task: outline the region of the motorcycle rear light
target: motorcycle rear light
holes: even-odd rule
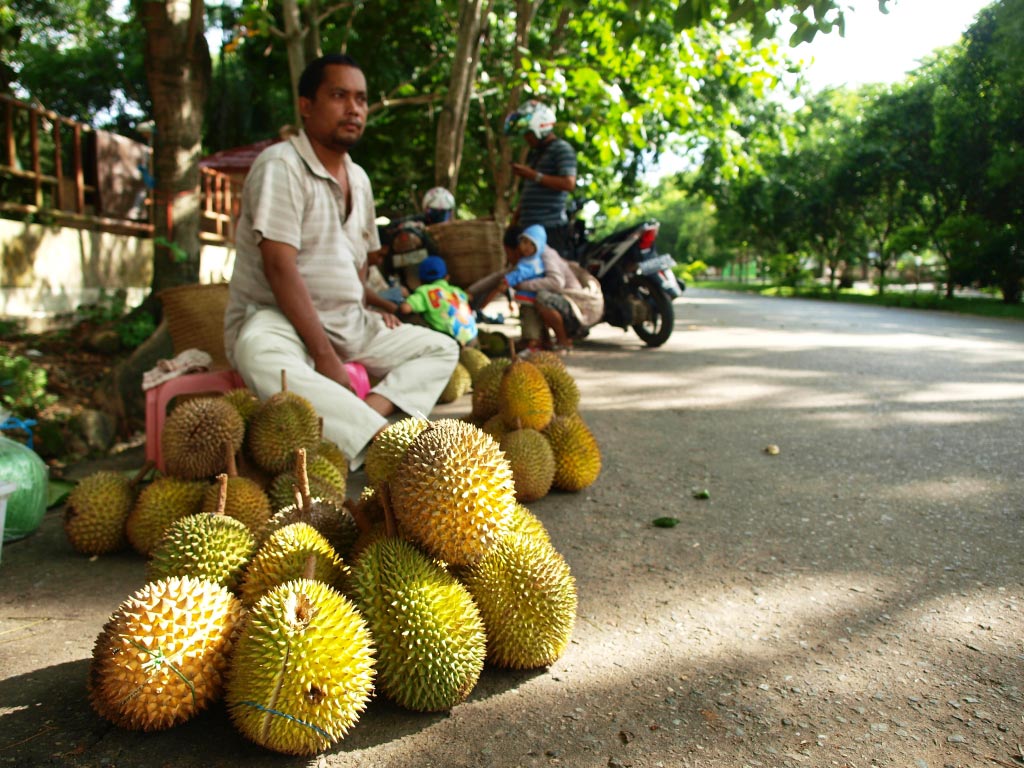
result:
[[[658,233],[659,227],[657,226],[649,226],[644,228],[638,241],[638,247],[642,252],[653,247]]]

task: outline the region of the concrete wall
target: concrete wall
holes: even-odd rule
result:
[[[127,292],[129,306],[135,306],[147,296],[152,278],[153,247],[151,239],[0,219],[0,318],[23,320],[30,329],[40,329],[56,322],[60,316],[74,312],[79,305],[95,302],[103,289],[108,294],[123,287]],[[204,245],[201,252],[201,282],[219,282],[229,279],[234,259],[234,247]]]

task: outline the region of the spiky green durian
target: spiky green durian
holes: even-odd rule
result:
[[[247,424],[260,405],[260,401],[257,395],[247,388],[237,388],[224,393],[223,398],[237,410],[242,418],[244,423]]]
[[[282,474],[292,468],[296,449],[302,448],[312,454],[319,445],[321,438],[320,420],[313,405],[305,398],[282,387],[282,391],[270,396],[251,417],[246,436],[246,443],[250,455],[261,468],[272,475]]]
[[[249,613],[233,655],[227,681],[225,698],[230,718],[241,734],[263,747],[286,754],[309,756],[327,749],[344,737],[358,720],[372,693],[374,672],[373,641],[365,622],[348,599],[321,582],[300,578],[278,586],[263,595]]]
[[[390,484],[392,509],[402,534],[418,543],[431,555],[453,564],[469,564],[483,555],[492,544],[506,532],[515,501],[511,467],[494,440],[472,424],[454,419],[443,419],[429,424],[410,445]]]
[[[509,429],[528,429],[542,430],[549,424],[554,413],[554,404],[550,388],[540,369],[528,361],[520,359],[512,363],[503,373],[498,389],[498,411]]]
[[[379,433],[367,448],[364,467],[369,485],[376,485],[388,482],[402,460],[408,447],[413,441],[429,424],[427,419],[408,417],[392,423]]]
[[[377,649],[378,688],[399,705],[417,711],[444,711],[465,700],[478,681],[483,665],[486,645],[483,623],[468,591],[447,572],[407,541],[385,537],[369,545],[353,566],[350,585],[353,599],[370,627]]]
[[[253,605],[264,592],[287,581],[305,576],[321,581],[330,586],[340,588],[348,574],[348,568],[322,534],[306,523],[299,522],[287,525],[269,535],[249,564],[241,585],[240,592],[243,602],[248,606]],[[310,558],[314,559],[315,565],[311,576],[307,570]]]
[[[449,380],[439,397],[438,402],[443,404],[453,402],[470,390],[472,384],[470,375],[467,369],[461,363],[457,363]]]
[[[488,661],[498,666],[516,669],[531,669],[547,666],[555,662],[568,646],[576,619],[577,599],[575,581],[565,560],[551,545],[537,537],[511,534],[502,539],[476,564],[458,572],[459,579],[468,589],[480,611],[486,628]]]
[[[129,477],[117,472],[102,470],[85,477],[73,488],[67,499],[63,517],[63,527],[73,549],[77,552],[88,555],[101,555],[116,552],[126,547],[128,543],[125,531],[125,523],[136,500],[136,491]]]
[[[509,534],[520,534],[529,537],[534,537],[551,544],[550,536],[542,521],[538,518],[524,505],[517,503],[512,516],[509,530]]]
[[[557,355],[552,355],[558,362],[551,362],[546,359],[538,360],[534,358],[530,360],[542,373],[551,391],[555,415],[564,416],[575,414],[578,410],[580,399],[580,391],[575,380]]]
[[[223,514],[240,521],[247,527],[258,544],[266,535],[272,512],[269,498],[262,488],[253,480],[232,474],[234,468],[229,468],[229,474],[218,475],[217,482],[205,489],[199,510],[205,514]]]
[[[499,446],[506,456],[512,469],[515,487],[515,494],[518,502],[527,502],[537,500],[547,495],[551,488],[555,471],[554,457],[549,443],[541,433],[532,429],[519,429],[506,432],[500,439]]]
[[[184,517],[172,523],[153,551],[147,569],[147,578],[152,581],[174,576],[199,578],[219,584],[231,590],[237,589],[246,566],[256,551],[257,543],[247,526],[241,521],[223,514],[204,514],[200,513]]]
[[[594,482],[600,473],[602,461],[601,453],[595,437],[579,415],[571,416],[556,416],[545,430],[544,434],[551,446],[555,461],[555,471],[553,486],[558,489],[573,492],[581,490]]]
[[[175,520],[199,512],[203,496],[209,484],[199,481],[191,481],[168,476],[160,476],[141,491],[125,523],[126,534],[130,544],[138,553],[148,557],[167,529]]]
[[[478,348],[470,347],[462,347],[460,350],[460,362],[465,368],[469,374],[471,379],[471,384],[474,386],[478,375],[492,360]]]
[[[95,642],[88,681],[90,703],[99,714],[120,727],[146,731],[162,730],[184,722],[219,698],[223,691],[223,679],[244,611],[239,601],[225,587],[200,579],[172,577],[149,583],[121,604],[105,625]]]
[[[479,372],[473,386],[470,417],[477,423],[482,423],[494,415],[498,413],[498,394],[504,370],[513,362],[505,356],[492,359],[489,364]]]
[[[197,397],[186,400],[175,406],[167,416],[160,438],[165,469],[168,475],[187,480],[197,480],[211,477],[226,470],[227,450],[234,454],[241,448],[245,432],[245,424],[241,415],[222,395],[212,397]]]

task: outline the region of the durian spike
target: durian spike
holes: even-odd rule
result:
[[[219,487],[217,506],[213,513],[215,515],[225,515],[227,498],[229,475],[222,473],[217,476],[217,480]]]
[[[306,560],[303,573],[303,578],[310,580],[315,580],[316,555],[311,553]]]
[[[130,480],[129,484],[134,490],[156,466],[155,462],[151,460],[146,460],[135,476]]]
[[[371,529],[372,525],[364,512],[363,505],[357,501],[351,499],[347,499],[343,502],[343,506],[350,512],[355,522],[357,527],[361,533],[366,533]]]

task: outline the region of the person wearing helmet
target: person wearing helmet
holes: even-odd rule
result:
[[[571,261],[575,257],[571,228],[566,209],[570,193],[575,189],[577,168],[576,153],[572,146],[554,133],[556,114],[552,108],[536,100],[529,100],[507,116],[505,122],[505,134],[523,136],[530,147],[525,163],[512,163],[512,172],[524,180],[518,206],[513,213],[512,223],[525,227],[535,224],[543,226],[547,234],[547,243],[563,257]]]
[[[455,202],[454,195],[447,189],[443,187],[433,187],[424,194],[422,204],[424,218],[427,224],[433,224],[445,222],[451,220],[454,214]]]

